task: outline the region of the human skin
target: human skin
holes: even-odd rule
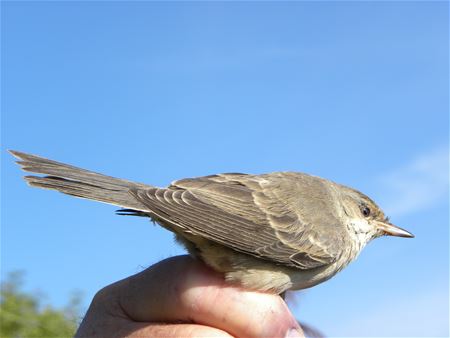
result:
[[[137,274],[103,288],[95,296],[77,332],[75,337],[234,337],[303,337],[303,331],[280,296],[271,294],[244,290],[226,283],[222,276],[190,256],[177,256],[162,261]]]

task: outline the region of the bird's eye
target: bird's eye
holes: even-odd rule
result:
[[[366,217],[370,216],[371,212],[371,211],[367,206],[363,206],[361,209],[363,215]]]

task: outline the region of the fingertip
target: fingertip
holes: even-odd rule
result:
[[[285,338],[292,338],[305,337],[305,336],[302,330],[298,328],[292,328],[288,330],[285,336]]]
[[[235,336],[256,337],[284,337],[289,330],[293,329],[302,332],[296,320],[290,312],[286,304],[281,297],[277,295],[245,290],[225,284],[221,286],[209,286],[203,287],[197,284],[186,289],[182,295],[181,302],[185,307],[185,311],[192,313],[192,318],[195,322],[220,328],[229,332]]]

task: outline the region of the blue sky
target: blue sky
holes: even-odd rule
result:
[[[230,171],[257,173],[287,170],[307,172],[355,187],[374,198],[390,215],[393,222],[415,233],[416,239],[382,238],[370,243],[355,263],[327,282],[299,294],[292,308],[298,318],[319,328],[329,336],[448,336],[449,308],[448,130],[449,126],[448,4],[444,2],[132,2],[2,2],[2,153],[1,276],[18,269],[26,271],[26,288],[46,292],[50,303],[63,306],[73,289],[84,291],[86,307],[96,290],[169,256],[183,253],[169,233],[143,219],[114,216],[114,207],[27,187],[6,149],[22,150],[123,178],[163,186],[176,179]]]

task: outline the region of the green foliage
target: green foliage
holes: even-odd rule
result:
[[[19,338],[38,337],[42,338],[63,337],[73,337],[77,327],[77,322],[80,315],[80,296],[74,295],[67,306],[62,309],[56,309],[48,305],[43,305],[42,295],[27,293],[22,290],[23,273],[15,272],[10,274],[6,280],[1,283],[0,304],[0,338]]]

